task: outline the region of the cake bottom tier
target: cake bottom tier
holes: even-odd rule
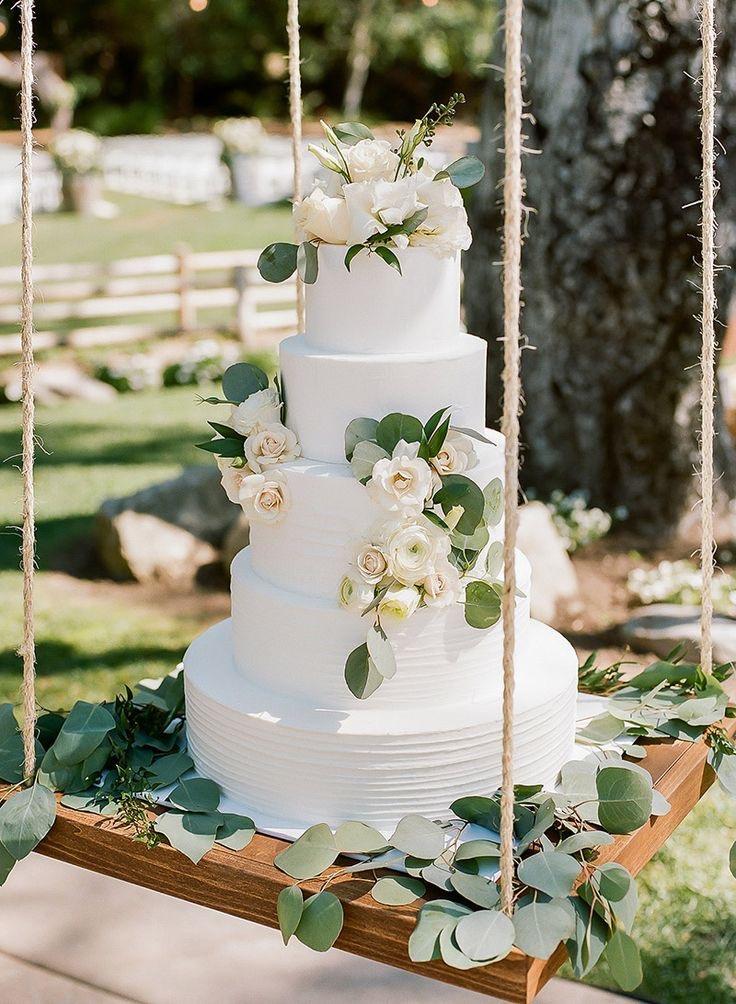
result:
[[[184,658],[188,746],[199,773],[219,783],[231,806],[251,815],[260,828],[279,831],[301,830],[320,821],[334,826],[348,819],[364,821],[388,833],[405,814],[418,813],[438,820],[450,817],[449,804],[462,795],[491,793],[501,785],[502,697],[499,667],[488,667],[500,681],[496,692],[487,701],[456,704],[418,711],[410,708],[371,711],[369,698],[358,710],[347,712],[312,709],[250,685],[235,669],[229,619],[209,629],[192,644]],[[567,641],[548,627],[532,620],[517,649],[514,727],[514,779],[516,784],[554,784],[558,771],[573,753],[577,686],[577,657]]]

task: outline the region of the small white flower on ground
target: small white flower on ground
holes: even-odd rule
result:
[[[268,424],[279,423],[281,414],[281,404],[278,394],[274,388],[266,388],[250,395],[245,401],[232,407],[228,423],[234,430],[244,436],[248,436]]]
[[[424,591],[424,600],[427,605],[433,607],[444,607],[458,602],[462,594],[462,588],[458,570],[448,561],[435,569],[422,583]]]
[[[436,457],[431,458],[430,462],[439,475],[461,474],[475,467],[478,461],[476,452],[470,437],[454,430],[449,430],[444,443]]]
[[[404,521],[387,534],[385,548],[388,560],[390,574],[405,585],[414,585],[420,583],[433,573],[438,566],[444,567],[450,548],[449,538],[443,531],[422,517],[421,521]]]
[[[266,523],[274,523],[282,519],[289,508],[291,500],[286,478],[281,472],[273,471],[266,475],[259,473],[249,474],[241,482],[238,500],[247,516],[253,520]]]
[[[378,616],[381,626],[386,630],[399,625],[414,613],[419,605],[420,595],[417,589],[411,586],[393,585],[388,590],[378,606]]]
[[[374,466],[371,478],[367,483],[367,488],[372,499],[386,510],[403,514],[420,514],[433,490],[432,470],[426,461],[408,453],[396,455],[399,448],[407,445],[399,443],[393,457],[380,460]]]
[[[352,182],[386,181],[392,182],[396,174],[399,161],[398,155],[391,148],[391,144],[384,140],[364,139],[349,147],[342,149],[342,153],[347,163],[349,172]]]
[[[362,613],[375,597],[373,587],[361,579],[355,579],[349,576],[345,576],[340,584],[338,598],[341,606],[350,611]]]
[[[318,186],[308,197],[295,204],[293,212],[295,225],[307,238],[316,238],[332,244],[345,244],[348,239],[349,227],[348,212],[345,200],[341,197],[333,197]]]
[[[378,584],[388,571],[388,561],[380,548],[372,544],[365,544],[359,551],[356,558],[356,565],[364,581],[373,585]]]
[[[244,445],[244,453],[250,467],[256,473],[260,473],[267,468],[297,459],[301,453],[301,448],[293,431],[279,423],[272,423],[264,426],[247,438]]]

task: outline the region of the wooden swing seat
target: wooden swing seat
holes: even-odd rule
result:
[[[133,837],[131,830],[103,817],[59,806],[57,823],[36,850],[41,854],[169,895],[271,927],[276,927],[276,897],[290,879],[273,866],[274,856],[287,845],[280,840],[257,833],[246,850],[234,852],[217,845],[196,865],[164,843],[151,850]],[[332,887],[345,906],[345,925],[336,945],[342,950],[453,985],[514,1002],[530,1002],[567,959],[563,946],[547,961],[535,959],[514,950],[505,960],[490,966],[467,971],[452,969],[439,962],[417,964],[408,959],[407,942],[423,900],[402,908],[381,906],[368,895],[374,879],[358,875],[339,879]],[[598,861],[617,861],[636,875],[661,847],[711,785],[716,777],[706,761],[707,748],[703,740],[693,743],[678,741],[646,742],[647,756],[641,763],[651,773],[655,786],[672,805],[668,814],[653,818],[636,834],[619,837],[612,845],[602,848]],[[302,883],[303,889],[316,892],[321,880]],[[725,723],[730,736],[736,734],[736,719]]]

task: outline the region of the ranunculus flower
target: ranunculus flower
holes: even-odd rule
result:
[[[379,460],[374,466],[371,478],[367,483],[367,488],[372,499],[388,511],[416,515],[422,512],[433,491],[432,471],[428,463],[415,455],[414,449],[409,448],[406,453],[399,452],[401,448],[406,448],[406,444],[400,442],[394,451],[394,457]]]
[[[478,459],[471,439],[467,435],[453,430],[449,430],[444,443],[436,457],[431,458],[430,462],[440,476],[464,473],[477,465]]]
[[[395,181],[379,181],[361,182],[345,185],[343,191],[347,207],[349,225],[347,242],[351,245],[364,243],[369,237],[386,230],[388,226],[403,222],[425,205],[418,197],[416,185],[412,176]]]
[[[433,572],[423,580],[422,584],[424,591],[424,601],[428,606],[441,607],[449,606],[459,600],[462,593],[459,571],[448,561],[437,566]]]
[[[239,501],[246,515],[252,520],[269,523],[274,523],[282,519],[290,505],[291,500],[286,478],[281,472],[273,471],[266,475],[259,473],[248,474],[241,482],[239,493]]]
[[[356,565],[363,579],[368,583],[374,585],[381,581],[387,572],[388,568],[388,563],[386,558],[380,548],[372,544],[365,544],[360,550],[356,558]]]
[[[235,467],[230,459],[218,457],[217,462],[221,475],[221,483],[229,500],[234,503],[240,504],[240,488],[245,477],[252,473],[247,466]]]
[[[247,438],[244,445],[244,453],[249,465],[253,472],[258,473],[269,467],[296,459],[301,453],[301,448],[293,431],[279,423],[271,423],[264,426]]]
[[[381,625],[385,630],[397,626],[413,614],[419,605],[420,597],[418,590],[411,586],[393,585],[387,591],[377,608],[378,616]]]
[[[393,181],[399,162],[398,155],[392,151],[390,143],[384,140],[364,139],[350,147],[342,148],[342,153],[347,163],[352,182],[385,181]]]
[[[400,523],[386,536],[385,550],[388,560],[390,574],[405,585],[416,585],[424,580],[446,561],[450,548],[449,537],[439,528],[423,517],[420,521],[407,520]]]
[[[301,201],[294,204],[293,214],[296,227],[308,238],[317,238],[331,244],[347,244],[349,229],[348,212],[345,200],[341,197],[334,197],[328,194],[320,187],[316,187],[311,194]]]
[[[232,407],[228,423],[233,429],[244,436],[248,436],[262,427],[266,425],[279,422],[281,414],[281,404],[277,391],[273,388],[266,388],[252,394],[241,403]]]
[[[372,586],[360,579],[354,579],[349,576],[345,576],[340,584],[338,596],[341,607],[361,614],[374,598],[374,591]]]
[[[419,174],[412,179],[417,185],[417,201],[428,207],[428,216],[421,225],[409,238],[410,245],[426,247],[439,257],[451,257],[459,251],[469,249],[472,239],[461,193],[449,179],[427,181],[423,175]]]

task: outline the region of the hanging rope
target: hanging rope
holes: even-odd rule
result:
[[[299,8],[298,0],[288,0],[287,30],[289,47],[289,94],[293,163],[293,196],[295,204],[302,200],[302,109],[300,63]],[[296,279],[298,332],[304,332],[305,325],[304,285],[297,273]]]
[[[713,664],[712,641],[713,602],[712,588],[715,548],[713,520],[714,468],[713,459],[714,445],[715,319],[716,304],[715,287],[715,241],[716,223],[714,203],[717,186],[715,175],[715,142],[716,74],[715,58],[716,38],[714,11],[715,0],[702,0],[701,21],[701,35],[703,51],[703,64],[701,98],[702,180],[702,299],[701,408],[701,480],[702,516],[701,555],[702,589],[701,624],[701,665],[705,672],[711,673]]]
[[[35,679],[36,659],[34,629],[35,516],[34,477],[35,437],[34,359],[33,348],[33,288],[32,269],[33,263],[31,181],[31,167],[33,144],[33,0],[21,0],[21,124],[22,142],[21,165],[22,175],[21,198],[21,322],[22,432],[22,531],[23,609],[23,636],[20,652],[23,662],[23,725],[24,773],[27,780],[35,775],[35,735],[37,715],[35,693]]]
[[[519,451],[519,416],[521,401],[520,353],[521,266],[523,194],[522,165],[522,34],[523,0],[507,0],[505,20],[505,139],[503,292],[504,296],[504,393],[502,431],[505,437],[505,476],[504,499],[505,525],[504,552],[504,583],[502,613],[504,637],[503,658],[503,734],[501,820],[501,897],[503,910],[510,916],[513,911],[513,834],[514,812],[513,769],[513,718],[516,580],[515,557],[518,515]]]

